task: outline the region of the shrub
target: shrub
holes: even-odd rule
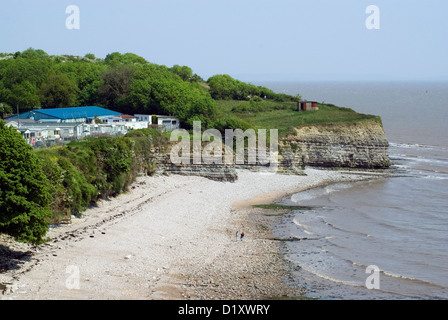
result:
[[[5,126],[4,122],[0,120],[0,232],[4,232],[11,235],[20,241],[37,244],[45,241],[44,237],[48,229],[48,219],[51,215],[49,207],[51,200],[51,187],[42,169],[41,164],[30,146],[25,141],[20,134],[13,129]]]
[[[63,146],[40,150],[35,152],[44,165],[44,173],[51,182],[53,199],[51,210],[53,214],[52,222],[56,223],[62,218],[66,218],[75,215],[79,216],[90,204],[95,203],[98,199],[118,195],[127,189],[141,171],[152,175],[155,171],[155,165],[152,161],[150,153],[152,145],[149,134],[158,142],[167,140],[159,132],[150,129],[134,130],[129,136],[118,138],[93,138],[80,141],[75,141]]]
[[[247,122],[243,120],[232,117],[227,117],[229,118],[224,118],[216,120],[213,125],[213,129],[214,128],[218,130],[222,133],[225,133],[225,129],[233,129],[233,130],[237,129],[241,129],[244,131],[253,128],[253,126]]]

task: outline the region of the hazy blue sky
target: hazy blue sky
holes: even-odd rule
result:
[[[30,47],[43,50],[50,54],[64,54],[83,55],[90,52],[103,59],[110,52],[135,53],[154,63],[170,66],[176,64],[187,65],[206,80],[210,75],[226,73],[245,81],[294,80],[448,80],[448,0],[268,0],[130,0],[126,1],[96,0],[9,0],[0,0],[0,52],[11,52],[22,51]],[[70,30],[66,28],[66,8],[71,4],[80,8],[80,30]],[[366,9],[368,5],[376,5],[380,10],[380,30],[367,30],[365,23],[367,18]]]

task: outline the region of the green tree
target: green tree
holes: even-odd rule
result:
[[[128,53],[122,54],[118,52],[115,52],[108,54],[105,59],[105,61],[107,65],[115,67],[121,65],[147,64],[148,63],[144,58],[132,53]]]
[[[88,59],[95,60],[96,59],[95,55],[91,53],[87,53],[84,57]]]
[[[79,90],[76,84],[65,75],[51,74],[47,79],[41,86],[40,90],[41,102],[43,106],[51,108],[70,107],[75,107],[77,99],[77,95]]]
[[[39,90],[37,89],[36,85],[27,80],[20,83],[12,85],[11,89],[4,88],[0,93],[0,99],[7,102],[10,105],[14,107],[19,107],[21,111],[30,110],[30,109],[39,108],[40,106]]]
[[[278,94],[265,87],[257,86],[234,79],[228,75],[216,75],[209,78],[207,82],[210,88],[209,92],[212,97],[217,100],[249,100],[256,96],[261,98],[274,99],[278,101],[294,101],[297,99],[292,96],[284,94]]]
[[[100,102],[106,106],[114,108],[119,108],[126,104],[125,101],[134,74],[136,70],[136,67],[128,65],[122,65],[110,68],[105,71],[102,76],[103,81],[102,85],[98,88],[98,94]]]
[[[46,79],[51,72],[55,62],[47,56],[39,54],[35,52],[29,53],[24,52],[16,59],[8,59],[2,69],[1,74],[2,82],[6,88],[10,88],[14,85],[22,83],[24,81],[28,81],[33,84],[38,88]]]
[[[96,63],[92,63],[80,60],[79,61],[75,61],[56,64],[54,68],[56,73],[66,76],[76,84],[79,90],[77,97],[77,101],[76,105],[84,106],[87,105],[94,105],[98,103],[98,90],[102,83],[101,75],[105,71],[106,67],[104,64]]]
[[[38,49],[28,48],[27,50],[23,51],[20,55],[21,58],[30,59],[48,58],[48,54],[44,51],[40,49]]]
[[[186,81],[190,81],[192,79],[193,75],[192,69],[187,66],[174,65],[170,70],[171,71],[176,74],[180,76],[182,80]]]
[[[78,94],[78,100],[77,105],[82,106],[95,105],[99,102],[98,91],[102,83],[99,79],[88,84],[81,89],[80,90]]]
[[[40,102],[39,89],[42,83],[46,80],[52,69],[55,63],[43,50],[35,50],[30,48],[19,54],[17,54],[15,59],[9,59],[0,61],[0,101],[5,102],[15,108],[19,106],[22,111],[32,109],[40,106]]]
[[[207,128],[211,127],[216,117],[216,102],[208,95],[202,95],[202,97],[199,97],[194,100],[191,107],[188,122],[189,127],[193,127],[193,121],[201,121],[203,128]]]
[[[123,110],[127,113],[151,113],[151,109],[152,109],[151,105],[152,99],[151,100],[152,87],[150,82],[146,79],[133,79],[131,84],[129,88],[128,100],[129,104],[128,105],[129,108]]]
[[[216,75],[209,78],[207,82],[210,87],[209,91],[211,96],[215,99],[219,100],[224,99],[233,99],[235,88],[236,82],[231,76],[227,75]]]
[[[4,122],[0,120],[0,231],[14,236],[17,240],[37,244],[43,242],[48,228],[48,219],[51,215],[49,208],[51,200],[50,184],[42,170],[41,164],[35,155],[32,149],[25,141],[19,133],[13,129],[5,126]]]
[[[11,106],[10,106],[6,103],[0,102],[0,116],[4,114],[11,114],[13,112]]]

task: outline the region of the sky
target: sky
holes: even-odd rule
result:
[[[171,67],[176,64],[189,66],[204,79],[216,74],[226,74],[243,81],[443,81],[448,81],[448,0],[440,0],[222,0],[42,0],[0,0],[0,52],[17,52],[30,48],[41,49],[51,55],[66,54],[83,56],[90,52],[100,59],[113,52],[134,53],[151,62]],[[73,12],[65,9],[74,4],[79,10],[79,29],[67,28],[66,20],[73,22]],[[379,29],[368,29],[365,21],[379,24]],[[375,5],[379,15],[371,16],[374,12],[366,10],[369,5]]]

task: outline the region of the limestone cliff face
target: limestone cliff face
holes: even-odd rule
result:
[[[380,124],[374,121],[345,124],[331,124],[296,127],[294,133],[280,139],[279,143],[278,172],[288,174],[303,174],[304,166],[330,167],[369,168],[387,168],[390,164],[388,153],[388,141]],[[268,165],[256,164],[229,164],[187,164],[177,165],[172,163],[169,151],[172,146],[163,150],[155,149],[152,153],[151,159],[156,168],[156,172],[160,174],[177,174],[193,176],[200,176],[219,181],[228,181],[233,182],[238,180],[237,169],[243,169],[257,171],[267,170]]]
[[[388,154],[388,148],[389,144],[382,127],[379,123],[372,121],[367,122],[351,123],[338,123],[332,124],[304,126],[295,128],[295,133],[287,136],[279,142],[280,151],[284,158],[289,158],[291,163],[296,166],[340,167],[361,168],[386,168],[390,166],[390,160]]]
[[[157,168],[155,173],[164,174],[176,174],[190,176],[200,176],[217,181],[226,182],[235,182],[238,178],[236,170],[235,165],[231,164],[205,164],[207,163],[195,164],[192,163],[188,164],[173,164],[170,158],[170,153],[163,153],[155,156],[155,161]]]

